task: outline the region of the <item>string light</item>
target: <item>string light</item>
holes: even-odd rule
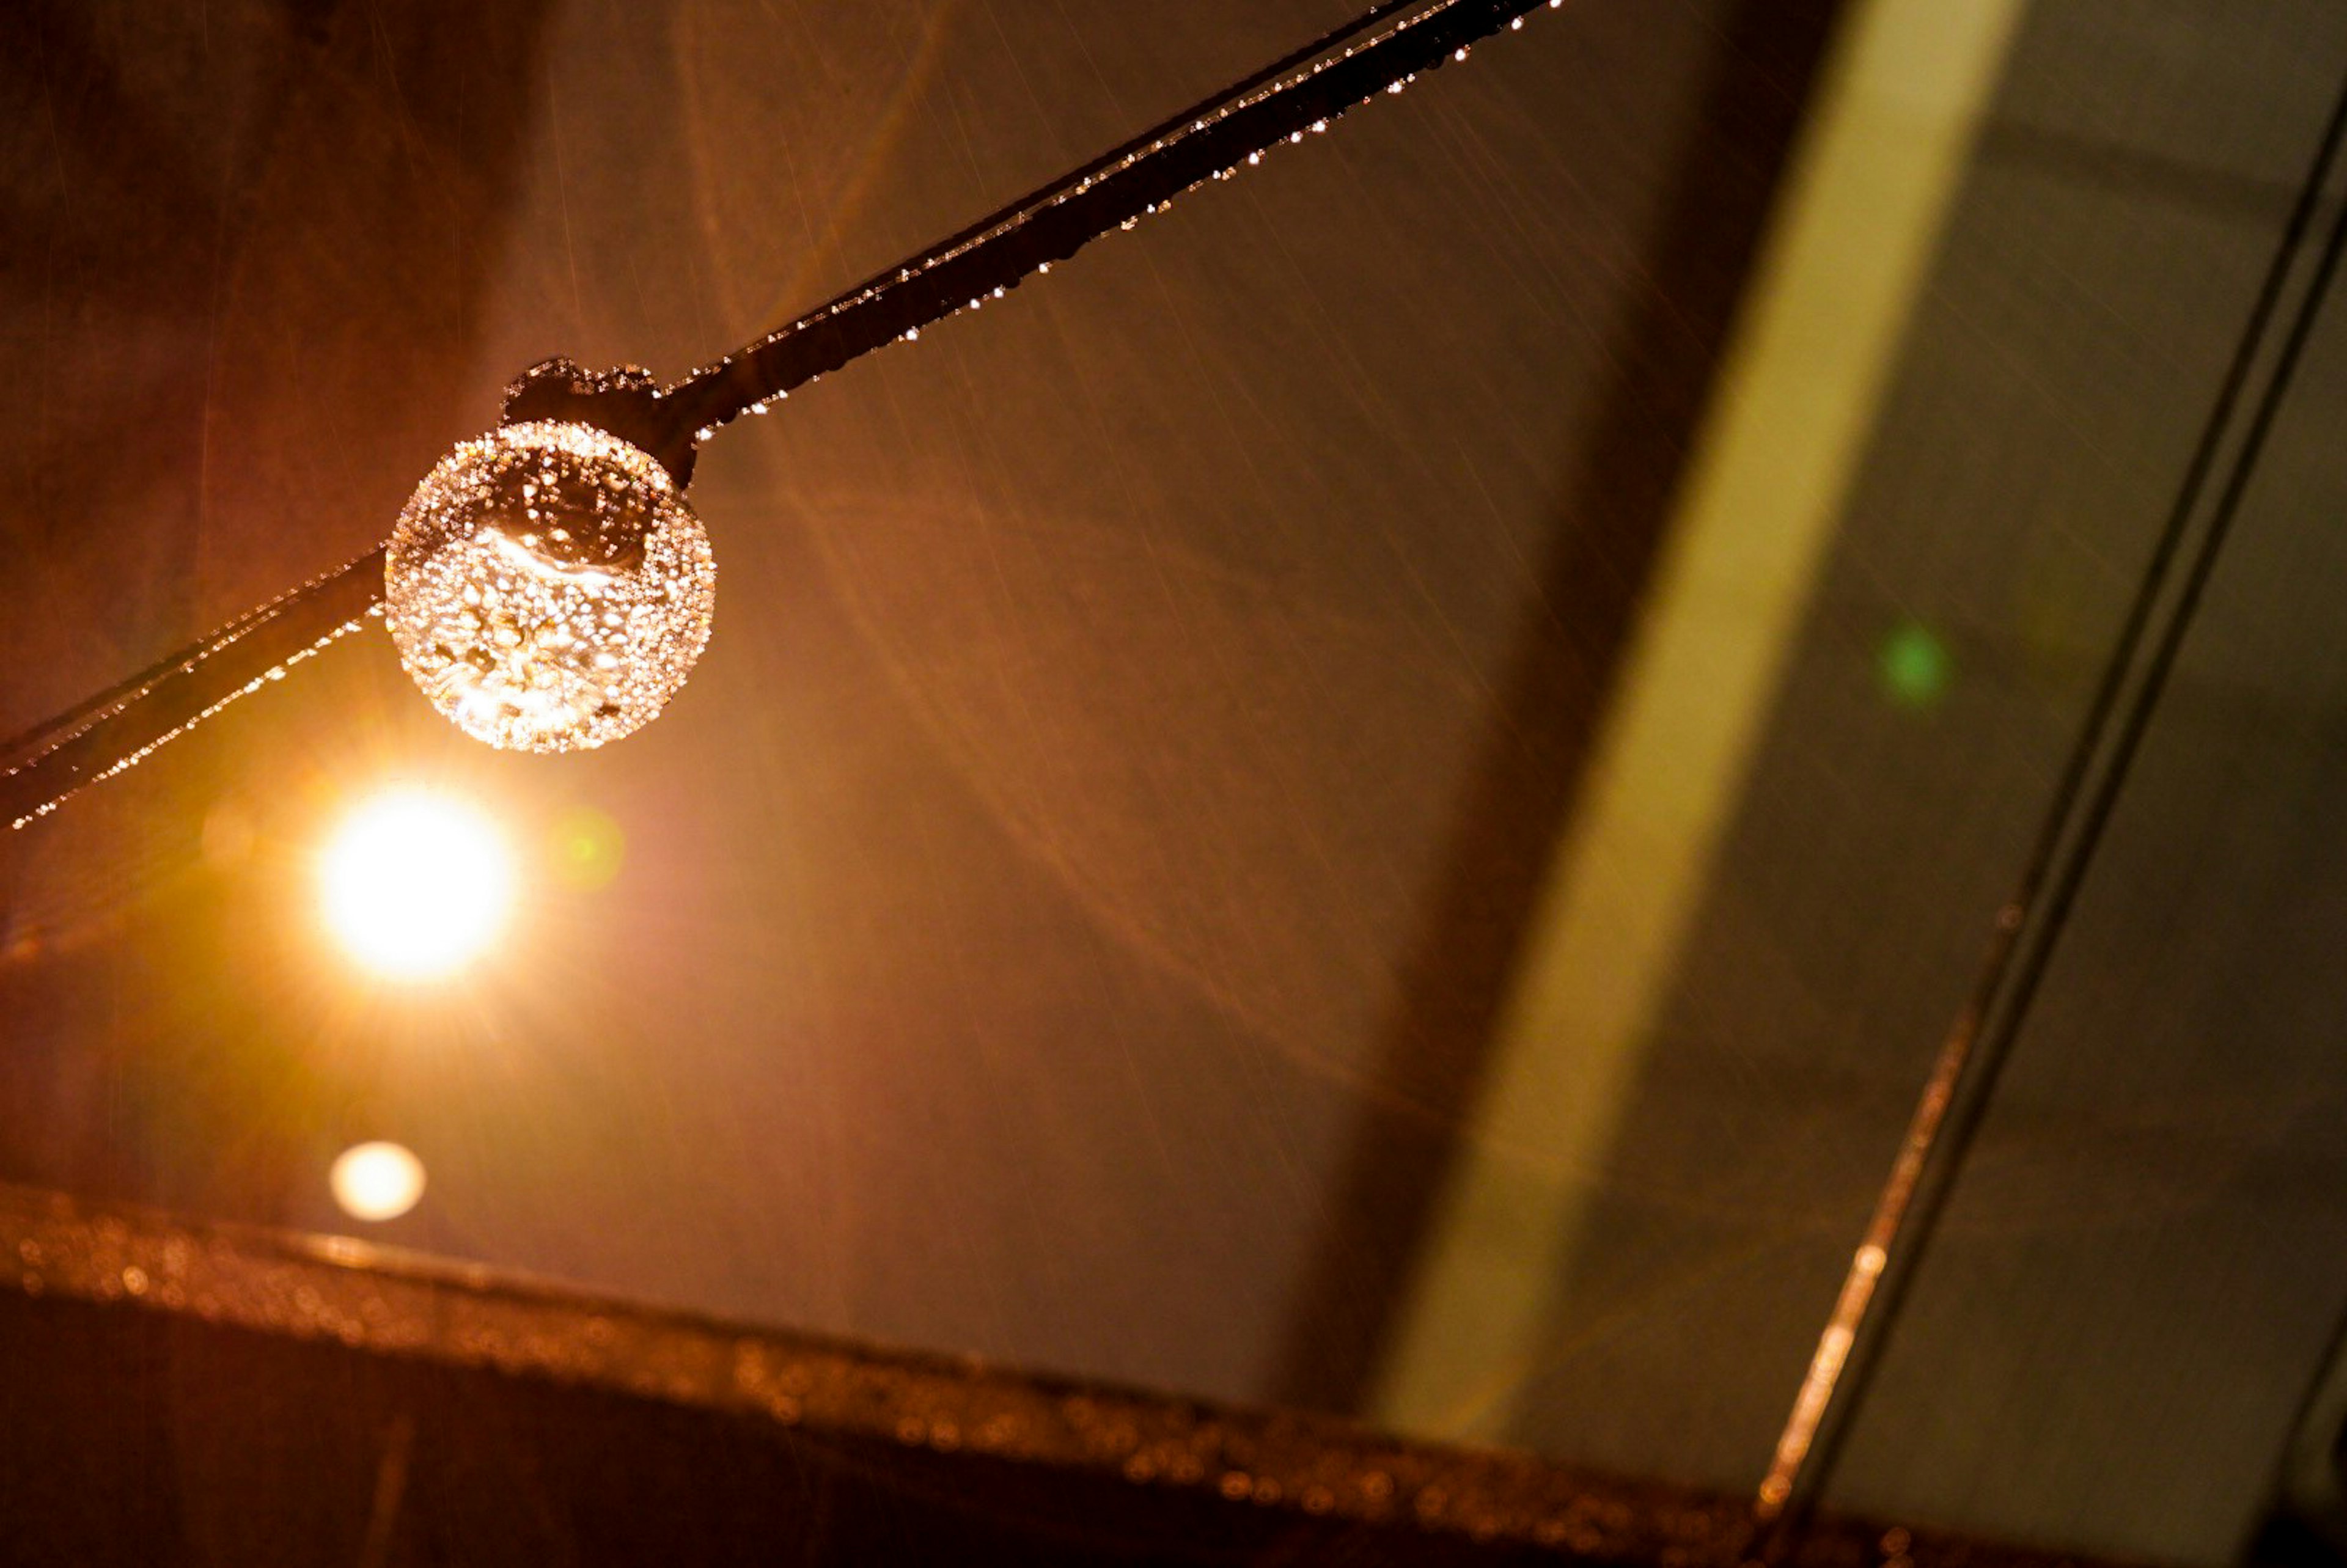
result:
[[[683,682],[709,640],[714,604],[715,567],[705,532],[662,466],[636,446],[583,423],[547,420],[507,425],[456,448],[421,484],[399,518],[385,556],[386,617],[404,665],[435,706],[468,733],[499,748],[542,752],[585,750],[627,735],[653,719]]]
[[[1322,131],[1350,106],[1403,89],[1502,26],[1514,30],[1542,0],[1381,0],[1362,15],[1218,95],[664,390],[640,370],[522,383],[540,404],[507,412],[513,423],[457,449],[417,488],[385,553],[383,586],[401,660],[434,703],[469,733],[501,748],[559,752],[597,747],[648,723],[682,685],[709,638],[715,573],[705,534],[682,499],[696,442],[886,343],[917,341],[924,325],[979,306],[1104,234],[1168,210],[1177,195],[1261,162],[1266,151]],[[169,695],[203,718],[283,674],[280,665],[243,678],[234,658],[215,657],[258,626],[313,641],[288,650],[286,664],[310,655],[371,610],[373,556],[313,582],[43,727],[0,766],[0,820],[21,829],[89,783],[121,772],[188,727],[147,718]]]

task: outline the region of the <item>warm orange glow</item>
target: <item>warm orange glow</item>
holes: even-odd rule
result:
[[[377,797],[343,822],[320,858],[320,884],[325,921],[344,948],[367,967],[395,979],[425,979],[446,974],[478,954],[505,925],[512,897],[513,872],[509,852],[482,815],[456,800],[416,790],[400,789]]]
[[[395,1143],[378,1141],[357,1144],[340,1154],[331,1168],[330,1184],[338,1204],[354,1219],[377,1222],[396,1218],[413,1209],[421,1197],[426,1181],[424,1165],[411,1151]]]

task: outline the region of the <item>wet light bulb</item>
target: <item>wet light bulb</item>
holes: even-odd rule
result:
[[[333,1163],[329,1176],[330,1187],[340,1208],[355,1219],[378,1222],[395,1218],[412,1210],[419,1201],[426,1183],[422,1162],[409,1150],[395,1143],[379,1141],[362,1143],[344,1151]]]
[[[446,974],[477,955],[503,928],[511,904],[513,875],[509,852],[482,815],[453,798],[405,788],[378,796],[343,821],[318,862],[323,910],[328,927],[350,953],[367,967],[394,979],[418,979]]]
[[[468,733],[499,748],[548,752],[589,749],[627,735],[652,719],[682,686],[709,639],[714,603],[714,562],[705,532],[661,465],[630,443],[583,424],[549,420],[507,425],[457,447],[431,472],[401,512],[386,556],[386,620],[405,666],[436,707]]]

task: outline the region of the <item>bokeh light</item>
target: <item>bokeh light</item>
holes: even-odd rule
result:
[[[589,806],[578,806],[562,813],[554,825],[549,843],[559,876],[569,885],[588,891],[606,886],[618,874],[625,853],[625,836],[617,822],[608,814]]]
[[[446,974],[479,953],[506,924],[512,898],[513,873],[510,853],[483,815],[456,799],[404,787],[378,796],[343,821],[320,859],[320,888],[326,924],[348,951],[369,968],[395,979],[418,979]]]
[[[1955,662],[1946,644],[1931,628],[1910,618],[1893,625],[1876,650],[1876,677],[1886,695],[1901,706],[1918,709],[1932,706],[1945,694],[1953,678]]]
[[[392,1220],[412,1210],[419,1201],[426,1183],[423,1163],[407,1148],[392,1142],[375,1141],[354,1145],[334,1159],[330,1173],[330,1184],[336,1202],[353,1218],[373,1222]]]

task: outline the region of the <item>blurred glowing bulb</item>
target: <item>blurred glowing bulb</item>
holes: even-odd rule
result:
[[[446,973],[478,953],[502,927],[511,901],[512,872],[508,853],[485,818],[463,804],[420,791],[400,790],[378,797],[348,818],[327,846],[319,866],[326,924],[354,958],[381,973],[399,979],[422,979]]]
[[[411,1151],[395,1143],[378,1141],[354,1145],[337,1157],[330,1171],[330,1184],[336,1201],[344,1212],[356,1219],[379,1222],[395,1218],[410,1211],[420,1199],[426,1180],[423,1164]]]

